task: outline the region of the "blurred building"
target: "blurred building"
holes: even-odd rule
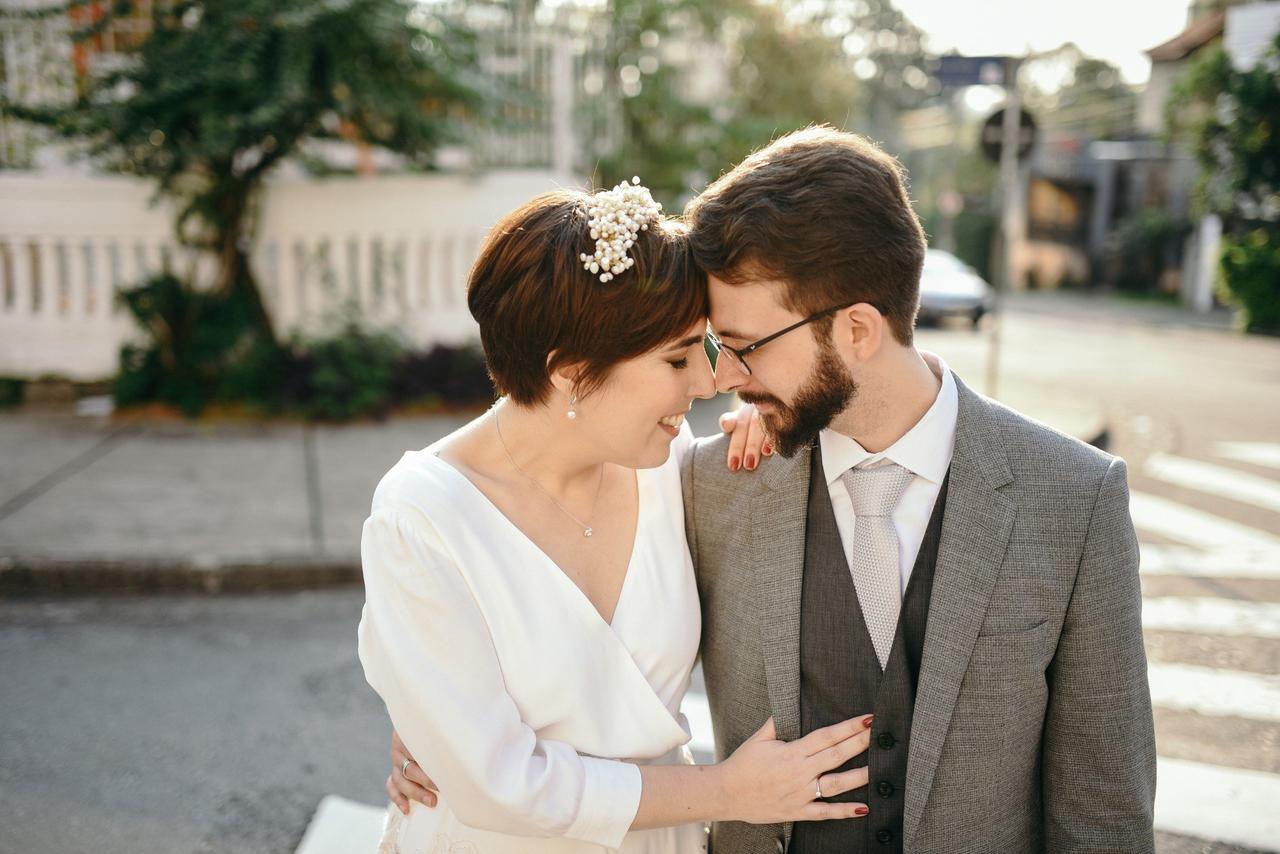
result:
[[[1239,68],[1255,65],[1280,29],[1280,2],[1218,2],[1192,4],[1187,27],[1173,38],[1146,51],[1152,62],[1151,80],[1139,94],[1131,133],[1105,139],[1061,131],[1045,134],[1033,162],[1028,201],[1028,246],[1025,258],[1033,280],[1047,284],[1088,278],[1112,282],[1129,275],[1153,277],[1160,292],[1179,295],[1187,304],[1203,311],[1213,307],[1221,223],[1216,216],[1197,217],[1191,201],[1199,167],[1188,149],[1165,140],[1165,117],[1177,83],[1198,55],[1221,44]]]
[[[1250,67],[1258,62],[1280,28],[1280,2],[1242,2],[1195,3],[1190,9],[1188,26],[1175,37],[1147,51],[1152,63],[1151,77],[1138,102],[1135,138],[1093,142],[1089,152],[1098,164],[1097,197],[1090,229],[1089,255],[1097,262],[1114,223],[1139,210],[1158,211],[1181,237],[1181,245],[1165,253],[1166,268],[1161,271],[1163,290],[1179,293],[1186,303],[1204,312],[1213,306],[1222,225],[1217,216],[1197,217],[1190,205],[1199,167],[1184,147],[1164,141],[1165,117],[1177,83],[1198,56],[1221,45],[1238,68]]]

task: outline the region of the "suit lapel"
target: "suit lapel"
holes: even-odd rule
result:
[[[771,709],[778,736],[786,741],[800,737],[799,683],[800,679],[800,622],[811,449],[805,449],[790,459],[776,458],[761,473],[759,490],[752,505],[752,557],[760,608],[764,666]]]
[[[907,769],[907,797],[904,807],[904,843],[910,850],[927,802],[964,675],[1002,564],[1015,519],[1013,502],[997,490],[1013,480],[989,403],[968,389],[957,377],[958,415],[947,502],[943,522],[916,695]]]

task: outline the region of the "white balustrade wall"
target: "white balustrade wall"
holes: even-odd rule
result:
[[[322,331],[344,304],[351,303],[371,326],[399,329],[414,347],[473,339],[477,332],[465,304],[466,275],[489,228],[508,211],[538,193],[557,187],[582,185],[581,178],[544,171],[496,171],[476,175],[399,175],[272,181],[264,193],[252,254],[253,267],[278,333]],[[212,278],[211,260],[179,246],[173,236],[171,210],[149,206],[150,185],[130,178],[0,173],[0,375],[26,377],[57,375],[79,380],[103,379],[115,373],[121,343],[139,334],[130,316],[118,306],[114,293],[166,269],[192,281],[207,282]]]

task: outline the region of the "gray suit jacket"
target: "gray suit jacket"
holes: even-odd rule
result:
[[[957,379],[959,407],[949,493],[936,568],[910,740],[903,830],[905,851],[985,854],[1027,852],[1149,852],[1153,850],[1154,734],[1142,633],[1137,542],[1129,515],[1125,463],[971,391]],[[810,452],[767,461],[757,473],[728,472],[724,437],[700,441],[685,461],[684,494],[689,543],[696,567],[704,621],[701,652],[719,760],[727,756],[771,715],[783,739],[800,737],[799,687],[800,610]],[[776,854],[789,840],[791,826],[758,826],[725,822],[712,829],[716,854]]]

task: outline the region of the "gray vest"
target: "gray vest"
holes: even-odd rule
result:
[[[911,721],[949,477],[944,480],[907,586],[891,654],[882,674],[858,601],[835,519],[818,449],[816,445],[812,457],[801,609],[800,665],[800,709],[802,734],[863,714],[875,714],[870,749],[844,766],[844,770],[870,765],[869,786],[828,799],[833,802],[867,802],[871,813],[864,818],[835,821],[794,823],[789,851],[793,854],[901,853],[904,795]]]

